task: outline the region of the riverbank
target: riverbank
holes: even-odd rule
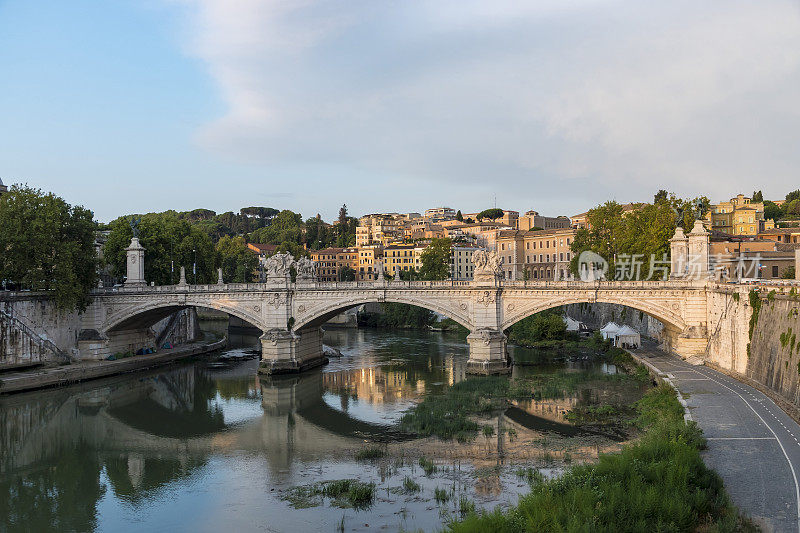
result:
[[[68,365],[55,367],[43,367],[21,372],[11,372],[0,375],[0,394],[7,394],[37,389],[60,386],[161,366],[196,355],[207,353],[224,348],[229,340],[224,339],[208,343],[192,343],[169,350],[165,350],[152,354],[135,356],[112,361],[84,361]]]
[[[660,379],[669,380],[680,393],[680,397],[691,417],[703,431],[708,447],[701,453],[706,464],[721,476],[733,502],[765,531],[797,531],[800,527],[800,488],[796,475],[800,470],[800,426],[771,399],[756,387],[746,384],[708,366],[694,365],[658,350],[653,343],[644,343],[635,355],[649,366]]]
[[[562,476],[552,480],[539,479],[532,483],[531,493],[521,498],[518,505],[510,509],[470,516],[463,521],[450,524],[449,530],[459,532],[482,531],[575,531],[587,529],[602,531],[661,530],[693,531],[698,530],[748,531],[755,529],[730,502],[719,476],[705,465],[699,453],[706,443],[697,426],[684,420],[683,410],[672,387],[663,383],[635,404],[638,415],[635,424],[644,431],[643,437],[617,454],[603,455],[598,463],[572,467]]]

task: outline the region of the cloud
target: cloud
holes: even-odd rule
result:
[[[643,2],[606,0],[523,2],[446,1],[440,2],[185,0],[189,8],[189,51],[205,62],[228,107],[226,114],[198,131],[197,142],[209,150],[265,165],[333,167],[390,180],[409,178],[437,183],[491,183],[549,197],[570,197],[577,186],[598,200],[609,197],[648,198],[658,187],[720,199],[758,187],[775,196],[795,186],[800,156],[800,94],[800,13],[794,1]]]

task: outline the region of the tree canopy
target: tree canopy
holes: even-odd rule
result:
[[[158,285],[165,285],[177,283],[181,265],[185,267],[188,281],[194,282],[193,266],[196,256],[197,262],[197,284],[212,283],[216,281],[216,253],[210,236],[196,226],[170,212],[142,214],[139,229],[139,241],[145,249],[145,279]],[[111,231],[104,249],[104,258],[113,275],[120,278],[126,275],[126,250],[133,236],[128,217],[120,217],[109,224]]]
[[[626,213],[623,206],[612,200],[590,210],[587,215],[589,229],[579,229],[571,246],[572,252],[571,271],[577,276],[580,253],[591,250],[603,257],[609,264],[608,278],[623,276],[627,279],[659,279],[668,274],[669,240],[673,235],[678,222],[688,231],[692,228],[695,218],[695,210],[706,212],[709,204],[707,198],[701,197],[690,200],[684,200],[660,190],[654,197],[654,204],[642,204]]]
[[[493,208],[487,209],[482,211],[476,215],[477,220],[481,220],[486,219],[495,220],[504,216],[503,210],[499,208]]]
[[[421,280],[447,280],[450,276],[450,259],[452,247],[452,241],[448,238],[442,238],[440,239],[433,239],[430,245],[424,249],[420,257],[422,265],[419,272]]]
[[[25,186],[13,185],[9,191],[0,198],[0,279],[8,281],[20,288],[53,291],[56,304],[61,309],[84,309],[90,302],[89,293],[98,281],[96,252],[94,248],[96,224],[93,220],[93,212],[81,206],[71,206],[60,197]]]
[[[258,257],[248,249],[246,241],[243,237],[237,237],[223,236],[216,245],[217,263],[223,271],[223,278],[226,283],[244,283],[253,281],[254,274],[255,270],[258,266]]]

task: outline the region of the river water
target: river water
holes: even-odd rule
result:
[[[174,366],[55,389],[0,397],[0,530],[7,531],[306,531],[437,530],[472,506],[480,510],[511,505],[530,488],[517,471],[530,467],[554,477],[570,462],[591,461],[600,453],[617,450],[624,436],[600,431],[584,431],[569,424],[563,415],[576,405],[629,402],[641,395],[644,385],[604,378],[617,370],[611,365],[574,360],[544,367],[515,367],[513,378],[533,372],[587,374],[585,384],[562,397],[520,402],[483,423],[494,429],[467,443],[415,437],[398,430],[401,415],[427,394],[440,392],[465,379],[466,341],[445,333],[334,329],[326,332],[325,342],[343,353],[322,369],[298,376],[269,379],[256,377],[255,337],[233,334],[231,349]],[[365,509],[342,508],[327,498],[301,503],[291,497],[295,488],[337,478],[376,483],[377,491],[372,505]],[[375,461],[356,461],[355,454],[370,445],[388,453]],[[420,456],[435,462],[437,470],[426,475],[419,463]],[[435,488],[448,495],[446,503],[434,500]],[[420,486],[417,492],[403,482],[408,479]]]

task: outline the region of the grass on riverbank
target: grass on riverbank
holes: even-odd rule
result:
[[[533,485],[531,493],[523,497],[515,508],[476,515],[448,525],[451,532],[595,531],[756,531],[755,527],[741,518],[725,492],[720,477],[703,463],[699,453],[704,444],[701,432],[693,422],[688,423],[683,420],[683,410],[672,387],[662,385],[650,391],[634,405],[638,413],[637,424],[646,432],[640,440],[624,448],[620,453],[601,456],[597,464],[573,466],[560,478]]]

